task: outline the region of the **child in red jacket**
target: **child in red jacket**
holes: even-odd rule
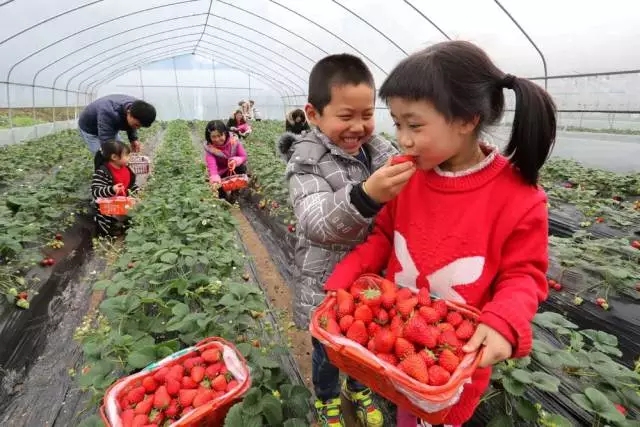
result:
[[[470,419],[489,383],[492,365],[506,359],[525,357],[532,349],[531,322],[540,302],[547,298],[548,236],[547,196],[538,185],[538,171],[546,160],[555,139],[556,125],[555,105],[548,93],[531,81],[505,74],[494,65],[484,51],[469,42],[452,41],[436,44],[406,58],[389,75],[379,92],[388,105],[397,130],[398,144],[415,161],[418,169],[399,195],[382,209],[367,240],[352,252],[337,266],[324,288],[329,291],[348,287],[361,273],[386,271],[386,277],[401,286],[416,289],[426,287],[438,297],[478,307],[482,312],[476,332],[463,350],[472,353],[484,345],[485,349],[479,368],[448,415],[447,425],[460,425]],[[503,88],[515,91],[515,113],[510,140],[503,155],[494,147],[478,139],[482,129],[498,122],[504,110]],[[399,426],[416,425],[417,419],[399,408]]]

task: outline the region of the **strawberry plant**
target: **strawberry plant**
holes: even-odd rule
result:
[[[636,426],[631,420],[640,413],[640,373],[621,364],[618,359],[622,354],[616,337],[605,332],[579,328],[559,314],[550,312],[541,312],[534,319],[534,345],[531,357],[503,362],[494,367],[491,390],[483,399],[485,403],[498,402],[500,408],[492,421],[491,425],[509,426],[524,422],[528,425],[554,426],[591,425]],[[564,408],[564,415],[546,407],[549,405]],[[572,421],[565,415],[571,415]]]
[[[99,315],[77,331],[76,337],[82,344],[88,367],[78,381],[82,387],[92,390],[97,398],[119,377],[136,371],[178,350],[209,336],[220,336],[234,342],[250,364],[254,386],[250,393],[261,394],[285,393],[289,381],[277,358],[288,350],[277,343],[275,332],[261,314],[267,310],[265,297],[259,287],[243,278],[245,258],[237,243],[235,224],[225,203],[216,198],[203,178],[205,174],[203,163],[196,160],[202,155],[191,142],[188,125],[181,120],[169,124],[162,144],[157,151],[154,161],[154,172],[149,178],[140,202],[133,212],[133,226],[126,237],[124,248],[105,278],[95,284],[95,288],[104,290],[106,297],[99,307]],[[274,407],[268,405],[251,408],[252,416],[265,415]],[[307,414],[306,399],[296,401],[295,414]],[[293,415],[292,411],[283,411],[283,422]],[[261,340],[272,344],[257,347],[253,344]]]

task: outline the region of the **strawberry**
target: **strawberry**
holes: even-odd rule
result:
[[[381,325],[386,325],[389,321],[389,316],[386,310],[382,309],[380,309],[375,316],[374,321],[377,323]]]
[[[374,308],[380,307],[381,303],[381,294],[380,290],[376,289],[366,289],[360,293],[360,297],[361,301],[365,304],[373,309]]]
[[[421,306],[430,306],[431,304],[431,298],[429,290],[426,288],[420,288],[417,295],[418,303]]]
[[[343,289],[339,289],[336,293],[336,301],[337,305],[339,305],[348,300],[353,302],[354,298],[352,294],[351,294],[347,291]]]
[[[330,335],[341,335],[341,331],[337,321],[332,317],[328,315],[323,315],[320,320],[320,326],[327,331]]]
[[[614,405],[618,412],[622,415],[626,417],[627,413],[627,409],[625,407],[618,403],[615,403]]]
[[[365,346],[368,341],[368,335],[366,327],[362,320],[355,320],[347,332],[346,337],[356,342],[361,345]]]
[[[355,310],[355,304],[352,298],[351,300],[350,300],[346,299],[339,303],[338,305],[337,314],[338,318],[340,318],[344,316],[353,314]]]
[[[387,353],[377,353],[376,356],[382,360],[395,366],[396,365],[398,364],[398,360],[395,355]]]
[[[354,322],[354,317],[350,315],[345,315],[345,316],[341,318],[339,324],[339,329],[343,332],[341,333],[346,333]]]
[[[430,367],[436,364],[436,357],[432,351],[428,349],[424,349],[418,353],[422,358],[424,360],[427,367]]]
[[[414,354],[409,356],[403,360],[399,363],[398,368],[413,378],[422,383],[427,384],[429,379],[428,373],[428,369],[423,359],[418,354]]]
[[[205,376],[208,378],[215,378],[220,372],[222,367],[222,363],[218,362],[208,366],[205,370]]]
[[[384,294],[388,292],[395,293],[396,293],[398,289],[397,285],[393,282],[384,278],[381,278],[378,284],[378,288],[379,288],[382,294]]]
[[[148,415],[153,407],[154,400],[153,396],[148,396],[146,399],[136,405],[134,410],[135,414],[141,414]]]
[[[214,363],[220,361],[221,355],[221,354],[220,350],[216,349],[211,349],[204,351],[201,355],[202,359],[207,363]]]
[[[432,303],[432,307],[435,309],[439,316],[439,319],[444,319],[447,315],[448,311],[448,307],[445,301],[443,300],[434,300]]]
[[[192,407],[197,408],[209,402],[213,399],[213,394],[210,390],[206,390],[206,391],[200,393],[194,398]]]
[[[170,404],[171,398],[165,386],[159,386],[154,395],[153,407],[157,409],[164,409]]]
[[[378,331],[382,329],[382,326],[377,323],[373,322],[367,326],[367,329],[369,336],[373,337],[374,336],[378,333]]]
[[[440,366],[450,373],[453,373],[456,369],[460,362],[459,358],[449,349],[445,349],[440,353],[438,362]]]
[[[187,407],[183,407],[182,412],[181,410],[180,416],[183,417],[190,412],[194,410],[193,406],[185,406]]]
[[[181,388],[181,381],[179,381],[173,378],[168,378],[166,382],[166,387],[167,391],[170,396],[178,396],[178,394]]]
[[[156,390],[158,385],[152,376],[146,376],[142,381],[142,385],[145,389],[147,393],[152,393]]]
[[[190,376],[192,380],[196,383],[200,383],[203,379],[205,375],[205,368],[201,366],[195,366],[191,371]]]
[[[447,314],[446,318],[446,322],[450,324],[454,327],[457,328],[462,322],[464,320],[462,315],[458,312],[454,311],[452,311]]]
[[[413,297],[413,292],[408,288],[401,288],[397,291],[396,296],[396,300],[397,302],[408,299],[412,297]]]
[[[198,387],[198,384],[193,381],[190,376],[186,376],[182,378],[181,383],[181,388],[184,389],[194,389]]]
[[[398,311],[404,318],[409,318],[418,302],[417,298],[412,297],[410,298],[401,300],[397,300],[396,307]]]
[[[164,383],[166,376],[169,372],[169,368],[165,367],[164,367],[155,372],[153,376],[153,377],[155,381],[159,384],[160,384]]]
[[[191,406],[192,403],[194,399],[197,395],[198,394],[198,390],[193,389],[189,390],[182,389],[179,393],[178,401],[181,407],[186,407]]]
[[[214,379],[211,383],[211,386],[213,390],[218,391],[225,391],[227,386],[227,381],[224,375],[220,375]]]
[[[234,389],[239,385],[238,381],[234,380],[230,380],[232,381],[229,381],[225,390],[227,392],[228,392]]]
[[[155,411],[155,410],[150,413],[148,418],[149,420],[149,424],[158,425],[162,424],[164,421],[164,413],[161,411]]]
[[[465,341],[465,342],[471,338],[475,332],[475,327],[473,323],[468,320],[463,320],[456,330],[456,336],[461,340]]]
[[[193,367],[199,365],[203,363],[203,359],[200,357],[193,357],[188,359],[182,364],[187,372],[190,372]]]
[[[426,322],[430,324],[434,324],[438,322],[440,319],[438,314],[435,309],[431,307],[426,307],[424,306],[419,309],[419,314],[424,318]]]
[[[129,404],[133,405],[143,401],[144,397],[145,397],[146,391],[145,387],[141,386],[131,389],[126,395],[126,400],[127,400]]]
[[[381,305],[386,309],[390,309],[394,307],[396,300],[396,292],[394,291],[392,292],[386,292],[382,294],[381,299]]]
[[[179,364],[177,364],[170,367],[169,375],[168,373],[166,377],[172,377],[179,380],[184,376],[185,370],[184,366]]]
[[[219,374],[223,375],[228,373],[228,369],[223,363],[220,367]]]
[[[124,427],[128,427],[132,425],[135,417],[136,415],[133,409],[130,409],[123,411],[120,416],[122,423]]]
[[[397,337],[403,337],[404,322],[400,316],[393,317],[390,325],[390,329],[394,334]]]
[[[367,324],[373,321],[373,313],[371,309],[368,305],[359,305],[355,310],[354,315],[354,319],[356,320],[360,320]]]
[[[391,330],[386,328],[382,328],[374,337],[376,351],[380,353],[389,353],[393,351],[396,340],[396,336],[394,334]]]
[[[389,309],[388,310],[388,314],[390,319],[395,318],[397,314],[397,310],[396,310],[395,306]]]
[[[147,425],[149,420],[147,415],[138,414],[135,417],[132,424],[132,427],[142,427]]]
[[[451,330],[445,331],[438,337],[438,344],[446,349],[457,350],[461,345],[460,341],[457,337],[455,331]]]
[[[432,334],[434,333],[429,330],[429,326],[421,316],[412,316],[407,322],[404,328],[404,333],[403,337],[415,344],[424,347],[434,348],[437,343],[437,336]]]
[[[370,277],[364,276],[366,277],[359,277],[352,285],[350,289],[350,293],[355,300],[361,298],[362,292],[368,289],[378,289],[378,286],[374,280]]]
[[[400,154],[391,157],[391,165],[395,165],[407,162],[416,163],[416,156],[413,156],[405,154]]]
[[[375,353],[375,343],[373,338],[370,338],[368,342],[366,347],[370,352]]]
[[[441,323],[437,325],[437,326],[441,332],[454,331],[455,331],[455,329],[451,324],[444,322],[446,323]]]
[[[407,340],[403,338],[397,338],[394,347],[395,355],[401,360],[405,358],[410,355],[415,354],[415,349],[413,344]]]
[[[168,408],[165,410],[165,414],[168,418],[173,419],[177,418],[179,414],[179,407],[178,402],[174,399],[170,403]]]
[[[429,379],[428,384],[432,386],[441,386],[447,384],[450,378],[450,373],[440,366],[438,365],[434,365],[428,368],[428,373]]]

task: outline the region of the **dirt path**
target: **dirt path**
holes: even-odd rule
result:
[[[310,336],[308,332],[298,330],[294,327],[287,327],[292,324],[291,312],[292,312],[290,291],[286,283],[273,263],[269,253],[262,243],[250,224],[238,208],[233,208],[232,213],[238,224],[238,229],[242,238],[257,269],[260,283],[262,284],[273,307],[283,314],[282,321],[291,347],[290,351],[295,359],[306,386],[311,388],[311,347]]]

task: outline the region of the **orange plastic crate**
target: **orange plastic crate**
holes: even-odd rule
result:
[[[331,363],[341,371],[369,387],[377,394],[405,409],[430,424],[443,424],[452,406],[457,403],[462,393],[464,384],[469,383],[480,361],[482,352],[468,354],[461,362],[448,383],[442,386],[431,386],[420,383],[392,365],[380,359],[364,347],[342,336],[331,335],[320,326],[320,318],[336,304],[335,296],[327,296],[320,306],[313,312],[310,327],[311,334],[323,344]],[[477,319],[480,313],[476,308],[447,301],[449,307]],[[376,281],[387,279],[374,275],[367,274],[360,278]]]
[[[251,379],[247,362],[240,352],[230,343],[222,338],[211,337],[201,341],[194,346],[177,352],[133,375],[122,378],[115,383],[106,391],[100,411],[101,418],[108,427],[122,427],[120,416],[121,409],[118,402],[118,397],[131,383],[142,380],[146,377],[152,375],[161,368],[170,366],[188,359],[197,351],[202,351],[212,348],[216,348],[222,351],[224,361],[228,369],[233,375],[238,384],[235,389],[230,391],[223,396],[193,410],[183,417],[171,424],[172,427],[221,427],[229,410],[235,403],[239,402],[251,386]]]
[[[96,202],[99,208],[99,212],[103,215],[112,216],[122,216],[127,215],[128,211],[136,204],[136,199],[132,197],[124,196],[116,196],[108,198],[97,198]]]

